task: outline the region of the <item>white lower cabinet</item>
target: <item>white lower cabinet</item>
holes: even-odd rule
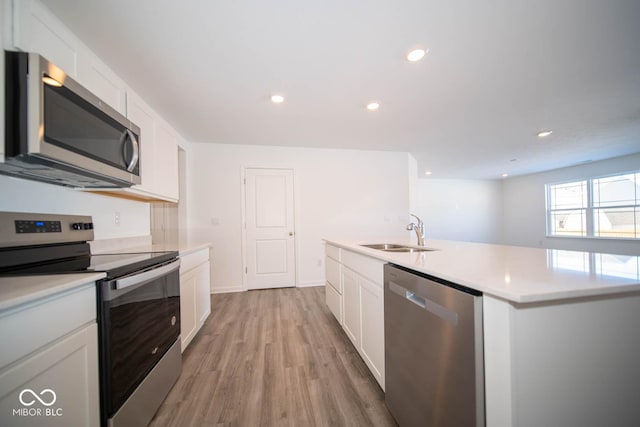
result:
[[[192,271],[180,275],[180,310],[181,332],[181,350],[184,351],[193,338],[196,332],[196,278]]]
[[[95,283],[89,283],[81,288],[58,296],[48,297],[0,312],[0,334],[3,338],[3,355],[0,359],[0,425],[5,426],[100,426],[98,356],[98,338],[96,316]]]
[[[325,259],[325,269],[326,277],[325,296],[327,305],[340,325],[343,325],[342,300],[342,287],[341,274],[340,272],[341,266],[339,262],[340,256],[340,249],[331,246],[327,246],[327,253]]]
[[[196,284],[196,321],[199,329],[204,323],[211,312],[211,306],[210,275],[210,265],[208,261],[207,263],[200,265],[194,272]]]
[[[99,426],[97,325],[94,323],[46,347],[27,357],[0,374],[0,425],[23,426],[45,425],[50,426]]]
[[[181,348],[183,352],[200,329],[211,312],[210,289],[210,274],[209,247],[181,257],[180,287],[181,329]]]
[[[361,343],[360,347],[362,357],[383,389],[385,384],[384,371],[385,362],[384,351],[384,293],[382,287],[364,278],[361,278],[360,285],[361,333]]]
[[[343,303],[344,315],[343,328],[349,338],[356,348],[359,350],[361,341],[360,336],[360,285],[358,279],[358,275],[350,269],[343,266],[342,271],[343,295]]]
[[[341,294],[328,284],[325,288],[327,304],[335,315],[332,305],[336,304],[333,298],[340,298],[343,329],[383,390],[385,389],[384,323],[383,261],[361,255],[353,252],[340,249],[340,264],[328,256],[336,251],[335,247],[327,245],[327,283],[340,282]],[[332,278],[336,271],[341,275],[339,280]],[[336,262],[337,267],[331,264],[331,261]]]

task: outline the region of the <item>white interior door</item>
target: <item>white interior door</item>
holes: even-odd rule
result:
[[[289,169],[252,169],[245,169],[245,225],[246,229],[245,238],[247,289],[257,289],[288,287],[295,286],[294,210],[293,171]]]

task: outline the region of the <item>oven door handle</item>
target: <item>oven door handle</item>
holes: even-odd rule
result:
[[[141,273],[125,277],[124,278],[115,280],[115,289],[121,290],[133,286],[150,281],[167,274],[179,268],[180,264],[180,259],[160,267],[145,271]]]

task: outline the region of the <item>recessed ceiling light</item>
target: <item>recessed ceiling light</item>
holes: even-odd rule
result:
[[[537,135],[540,138],[544,138],[552,134],[554,132],[551,130],[545,130],[538,132]]]
[[[276,94],[271,96],[271,100],[272,102],[277,104],[285,102],[284,101],[284,96]]]
[[[411,62],[416,62],[420,60],[428,53],[428,49],[417,48],[419,49],[414,49],[409,52],[406,57],[407,60]]]
[[[507,173],[503,173],[500,175],[504,178],[505,178],[509,176]]]
[[[425,175],[429,176],[430,175],[433,173],[430,171],[425,171]]]
[[[374,101],[367,104],[366,107],[369,111],[374,111],[378,110],[380,105],[379,103]]]

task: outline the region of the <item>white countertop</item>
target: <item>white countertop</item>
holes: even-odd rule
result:
[[[28,276],[0,277],[0,311],[8,310],[14,307],[52,296],[81,286],[90,283],[92,283],[105,277],[105,273],[77,273],[74,274],[38,275]]]
[[[132,247],[127,247],[120,249],[115,249],[100,253],[104,254],[119,253],[153,252],[174,251],[178,251],[180,256],[183,256],[212,246],[211,242],[183,242],[177,245],[163,244],[150,244]]]
[[[396,253],[367,248],[359,245],[370,243],[392,243],[412,245],[397,239],[378,239],[367,241],[357,241],[325,239],[327,243],[456,283],[490,295],[518,303],[542,302],[570,298],[616,294],[640,290],[640,257],[499,245],[439,240],[427,240],[424,246],[437,250],[417,253]]]

